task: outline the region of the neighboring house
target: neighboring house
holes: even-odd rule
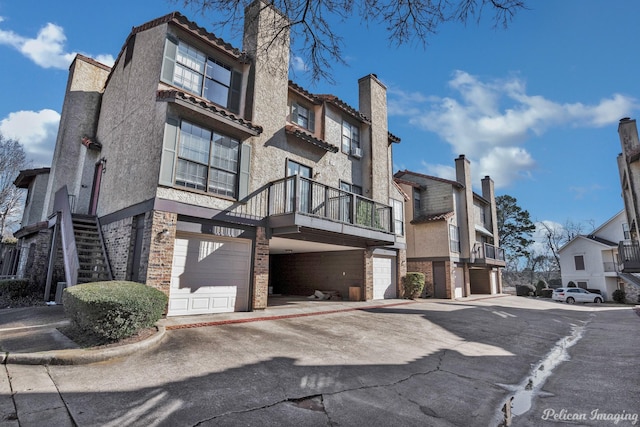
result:
[[[640,205],[638,199],[638,190],[640,190],[640,144],[636,121],[629,118],[624,118],[619,121],[618,132],[622,151],[617,158],[618,167],[628,229],[625,233],[625,239],[619,242],[619,267],[624,284],[623,288],[626,293],[628,302],[635,303],[640,302]]]
[[[388,132],[386,88],[374,74],[360,78],[358,110],[332,95],[315,95],[288,80],[289,33],[273,34],[271,21],[285,19],[278,11],[258,0],[246,9],[243,49],[237,49],[175,12],[132,29],[111,69],[79,54],[72,63],[44,205],[39,221],[46,221],[46,232],[54,229],[65,260],[65,281],[70,284],[110,278],[143,282],[169,295],[168,315],[177,315],[265,309],[270,293],[310,296],[315,290],[338,290],[342,296],[366,300],[397,297],[406,268],[402,208],[405,196],[392,181],[392,145],[400,140]],[[23,223],[25,238],[31,224]]]
[[[22,170],[13,183],[18,188],[26,189],[27,193],[21,222],[22,226],[14,235],[19,241],[17,248],[20,254],[16,266],[16,275],[31,281],[38,281],[47,268],[48,251],[50,242],[50,235],[47,222],[42,217],[47,193],[48,182],[50,174],[50,167]]]
[[[562,285],[566,287],[571,280],[578,288],[599,290],[605,300],[611,300],[613,292],[620,287],[618,273],[618,244],[625,239],[625,233],[628,228],[625,212],[621,211],[588,235],[578,235],[558,250],[562,279]]]
[[[440,298],[456,298],[477,294],[492,294],[501,293],[501,268],[505,266],[504,251],[498,247],[497,217],[493,182],[488,176],[482,179],[482,196],[473,192],[471,183],[470,162],[461,154],[455,161],[456,173],[455,181],[408,171],[400,171],[395,174],[395,181],[410,198],[405,204],[407,254],[407,271],[423,272],[426,276],[425,295]]]

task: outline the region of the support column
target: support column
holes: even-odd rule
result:
[[[364,265],[364,273],[363,296],[363,300],[368,301],[373,300],[373,249],[366,249],[363,251]]]
[[[146,263],[141,260],[141,265],[146,265],[146,272],[139,277],[146,277],[145,283],[149,286],[157,288],[169,296],[170,290],[171,274],[173,263],[173,256],[177,222],[177,214],[168,212],[156,211],[148,213],[147,221],[151,220],[151,226],[146,226],[145,231],[143,251],[143,259],[145,250],[144,249],[148,248],[148,260]]]
[[[269,240],[266,235],[266,229],[263,227],[257,227],[254,249],[253,286],[252,309],[259,310],[267,308],[268,300],[269,270]]]
[[[407,271],[407,265],[406,250],[402,249],[397,251],[397,255],[396,262],[397,262],[396,271],[397,294],[398,298],[404,298],[404,286],[403,286]]]

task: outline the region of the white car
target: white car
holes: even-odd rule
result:
[[[566,302],[569,304],[573,304],[577,302],[586,303],[602,303],[603,299],[602,295],[596,293],[592,293],[584,289],[580,288],[570,287],[572,288],[559,288],[554,290],[552,295],[552,299],[556,301]]]

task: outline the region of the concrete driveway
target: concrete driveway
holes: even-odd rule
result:
[[[503,422],[505,403],[516,396],[512,425],[555,425],[571,422],[567,416],[580,416],[578,425],[637,425],[640,412],[640,375],[637,352],[640,347],[640,318],[629,308],[564,304],[519,297],[499,297],[472,301],[447,301],[427,300],[405,305],[293,318],[168,331],[162,344],[153,351],[119,360],[90,365],[38,367],[7,365],[8,372],[17,380],[31,369],[44,369],[56,387],[75,423],[80,426],[159,425],[184,426],[339,426],[494,426]],[[34,388],[21,392],[21,399],[38,401],[56,392]],[[610,420],[590,418],[599,414],[610,414]]]

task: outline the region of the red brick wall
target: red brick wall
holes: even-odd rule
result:
[[[422,272],[425,276],[425,288],[423,292],[422,296],[434,296],[434,285],[433,276],[432,261],[412,261],[408,260],[406,272]]]
[[[364,296],[364,300],[368,301],[373,300],[373,250],[368,249],[363,252],[364,256]]]

